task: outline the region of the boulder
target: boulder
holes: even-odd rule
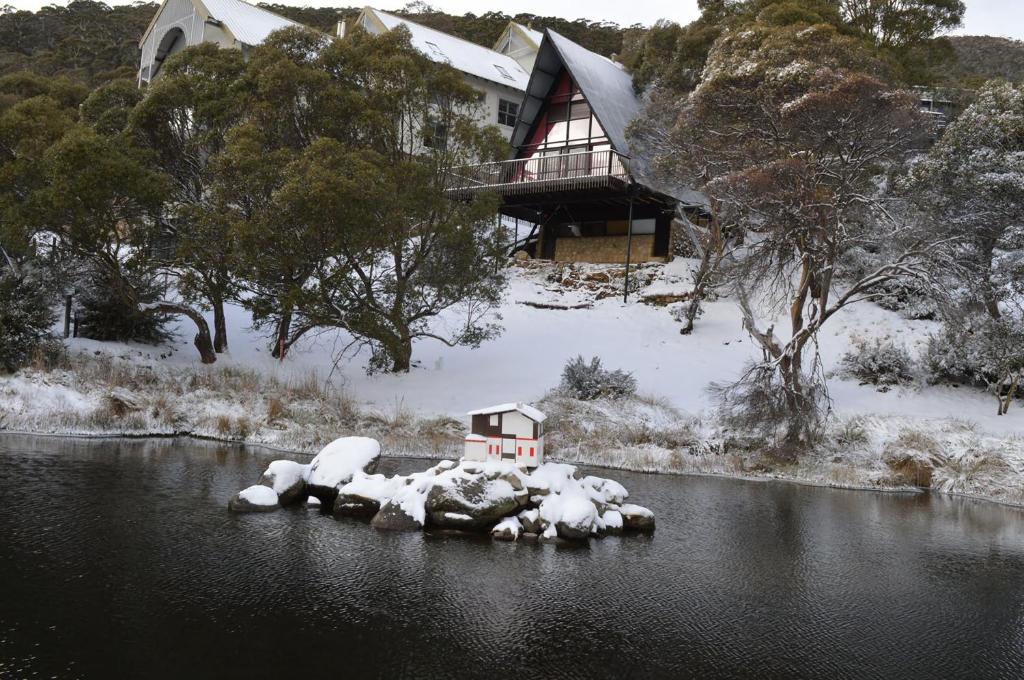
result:
[[[270,463],[267,469],[260,478],[259,484],[271,488],[278,494],[279,503],[283,506],[301,501],[305,495],[306,487],[306,480],[310,467],[291,460],[278,460]]]
[[[588,538],[598,517],[597,510],[589,498],[579,488],[566,487],[561,494],[547,496],[541,504],[539,510],[540,519],[548,525],[544,535],[549,533],[553,526],[559,537],[572,540],[583,540]]]
[[[523,530],[523,527],[518,519],[514,517],[506,517],[491,529],[491,535],[495,540],[510,541],[516,541]]]
[[[350,482],[357,472],[373,472],[380,457],[380,444],[375,439],[364,437],[344,437],[335,440],[323,448],[311,462],[309,467],[308,484],[309,493],[317,497],[325,504],[333,504],[341,486]]]
[[[655,520],[653,512],[646,508],[635,504],[625,504],[620,507],[619,512],[622,518],[624,530],[646,532],[653,532],[655,528]]]
[[[412,479],[400,476],[388,478],[381,474],[369,475],[362,472],[355,472],[352,480],[340,488],[332,509],[335,517],[371,517],[379,511],[383,504],[389,500]]]
[[[346,517],[372,517],[377,514],[381,508],[381,504],[377,499],[369,498],[353,493],[339,493],[333,504],[332,513],[335,518]]]
[[[517,493],[508,481],[500,478],[488,479],[482,475],[454,475],[457,469],[438,477],[427,495],[425,506],[432,524],[444,528],[473,528],[482,529],[495,524],[498,520],[521,507],[520,502],[527,498],[525,488]],[[463,465],[460,472],[467,472],[467,466]],[[463,518],[468,515],[469,521]]]
[[[519,513],[517,517],[520,522],[524,532],[530,533],[539,534],[543,531],[539,516],[539,510],[535,509],[528,509]]]
[[[617,535],[622,533],[624,524],[624,520],[622,514],[617,510],[606,510],[601,516],[601,523],[603,526],[602,533],[605,535]]]
[[[253,485],[241,491],[231,498],[228,504],[228,510],[239,513],[266,512],[272,511],[280,508],[277,493],[269,487],[261,485]]]
[[[602,506],[613,505],[621,505],[628,496],[627,490],[619,483],[613,480],[592,476],[586,476],[581,481],[589,496],[598,504]]]
[[[397,531],[418,531],[423,528],[423,524],[404,510],[398,502],[388,500],[372,518],[370,525],[378,529]]]

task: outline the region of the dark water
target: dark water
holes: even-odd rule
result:
[[[237,517],[224,510],[229,495],[254,481],[272,455],[189,441],[87,442],[0,436],[0,677],[277,678],[637,678],[660,677],[795,678],[1021,678],[1024,674],[1024,512],[992,505],[951,499],[849,492],[719,479],[609,473],[658,514],[659,529],[653,537],[596,540],[586,549],[378,532],[357,521],[340,522],[302,509]],[[424,467],[420,461],[388,461],[389,472]]]

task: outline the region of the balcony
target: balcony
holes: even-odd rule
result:
[[[477,191],[493,191],[507,198],[514,197],[592,189],[609,188],[624,190],[630,181],[626,158],[613,150],[598,150],[510,160],[457,168],[453,173],[451,193],[467,196]]]

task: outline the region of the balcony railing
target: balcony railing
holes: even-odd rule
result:
[[[505,196],[536,193],[540,191],[561,191],[609,186],[615,181],[628,182],[629,174],[625,157],[614,151],[602,150],[533,157],[463,167],[455,170],[452,183],[453,192],[460,193],[484,190],[495,191]]]

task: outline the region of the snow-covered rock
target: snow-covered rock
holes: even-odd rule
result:
[[[540,534],[543,529],[540,521],[538,508],[524,510],[517,516],[525,533]]]
[[[368,475],[362,472],[356,472],[350,482],[342,486],[339,490],[333,506],[333,513],[335,517],[371,517],[378,512],[383,504],[393,497],[398,490],[405,485],[405,477],[397,476],[389,478],[381,474]]]
[[[426,507],[431,525],[446,528],[483,528],[491,526],[500,519],[524,506],[528,500],[526,486],[520,478],[521,474],[512,464],[488,463],[465,464],[437,475],[427,495]]]
[[[569,539],[581,540],[589,537],[598,517],[597,509],[593,503],[585,494],[581,488],[565,486],[562,493],[546,496],[539,508],[540,519],[547,527],[545,535],[552,526],[556,529],[558,536]]]
[[[247,488],[236,494],[229,502],[228,506],[229,510],[240,513],[249,512],[267,512],[275,510],[280,507],[278,495],[272,488],[258,484]]]
[[[497,540],[510,541],[516,541],[524,529],[517,517],[506,517],[491,529],[491,533],[492,537]]]
[[[417,531],[423,529],[423,523],[419,521],[404,508],[401,503],[394,500],[385,503],[373,517],[371,521],[372,526],[379,529],[398,531]]]
[[[366,437],[344,437],[335,440],[323,448],[311,461],[308,481],[309,493],[316,496],[326,503],[333,503],[341,486],[349,483],[357,472],[372,472],[380,456],[380,445],[377,440]]]
[[[631,504],[624,504],[619,509],[623,522],[623,528],[628,530],[648,532],[654,531],[655,525],[655,520],[653,512],[642,506]]]
[[[628,496],[627,490],[619,483],[613,480],[592,476],[586,476],[581,481],[590,498],[602,505],[621,505]]]
[[[603,533],[613,535],[622,533],[624,522],[622,514],[617,510],[607,510],[602,514],[600,519],[603,526]]]
[[[266,471],[262,475],[258,483],[273,489],[278,495],[280,504],[284,506],[300,500],[306,489],[306,482],[309,472],[309,466],[290,460],[277,460],[270,463]]]

